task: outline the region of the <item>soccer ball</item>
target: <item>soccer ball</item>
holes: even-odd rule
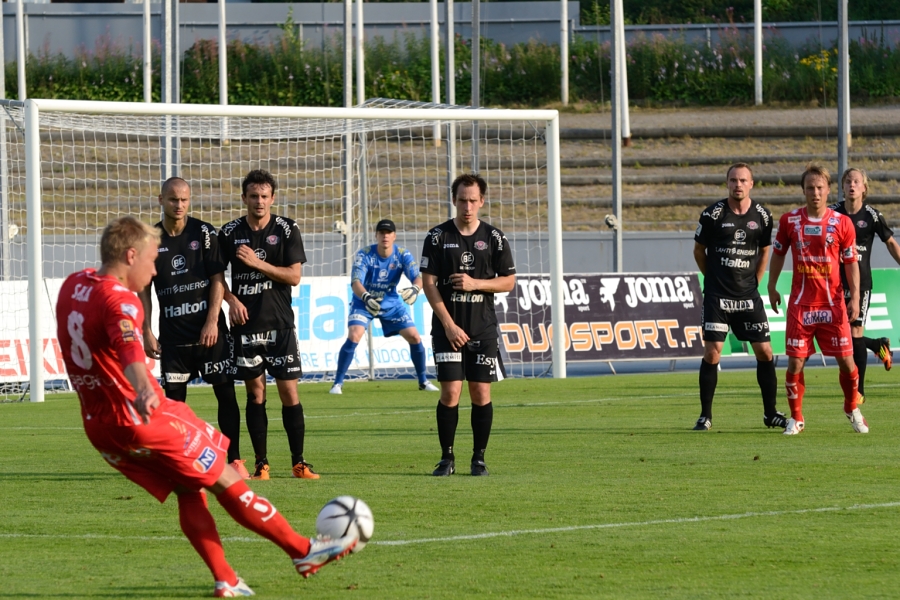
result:
[[[349,535],[357,535],[359,540],[352,552],[357,552],[363,549],[372,536],[374,529],[374,520],[371,510],[367,504],[361,500],[350,496],[340,496],[329,501],[322,509],[318,515],[316,522],[316,529],[318,534],[335,539]]]

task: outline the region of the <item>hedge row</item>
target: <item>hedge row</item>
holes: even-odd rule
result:
[[[676,103],[702,105],[748,104],[753,101],[753,60],[752,37],[732,29],[725,29],[720,43],[710,47],[661,36],[639,38],[628,46],[629,97],[636,103]],[[266,46],[233,41],[228,44],[229,98],[230,104],[336,106],[342,105],[342,44],[338,38],[325,47],[312,48],[291,35],[292,27],[286,27],[283,38]],[[105,47],[94,53],[71,59],[61,56],[33,55],[27,63],[28,95],[37,98],[140,101],[144,98],[140,59],[127,49]],[[533,42],[508,46],[483,39],[482,104],[489,106],[539,106],[558,101],[560,85],[559,46]],[[764,98],[769,101],[834,103],[837,78],[836,49],[810,46],[797,51],[778,38],[766,44],[763,74]],[[409,36],[401,40],[378,39],[366,45],[366,96],[430,101],[430,63],[427,40]],[[851,44],[851,95],[857,100],[900,97],[900,45],[873,36]],[[610,77],[609,45],[578,37],[570,48],[570,100],[602,102],[609,101]],[[182,102],[218,104],[218,49],[215,41],[200,41],[187,51],[182,67]],[[470,43],[460,38],[456,45],[456,95],[461,105],[470,99]],[[17,98],[15,63],[6,64],[7,98]],[[159,100],[159,70],[154,71],[154,99]],[[152,62],[158,70],[158,54]]]

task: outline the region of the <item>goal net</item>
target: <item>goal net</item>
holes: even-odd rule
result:
[[[39,400],[45,388],[65,385],[65,372],[55,332],[54,309],[61,281],[71,272],[99,264],[98,241],[103,227],[116,216],[133,215],[153,224],[162,217],[157,199],[162,181],[176,174],[191,185],[191,215],[219,227],[245,213],[239,183],[250,170],[262,168],[272,172],[279,186],[272,212],[299,222],[308,259],[293,297],[305,379],[331,379],[346,332],[350,268],[357,249],[374,242],[373,224],[390,217],[398,226],[397,242],[420,256],[426,230],[453,216],[448,185],[456,174],[478,171],[490,185],[481,218],[505,231],[511,244],[518,272],[562,277],[559,213],[558,124],[556,112],[476,109],[378,99],[352,109],[171,105],[37,100],[0,102],[0,201],[0,383],[5,399],[20,397],[30,381],[32,400]],[[350,376],[396,377],[413,371],[408,346],[401,338],[385,338],[376,325],[358,349]],[[530,376],[544,373],[551,363],[549,352],[538,361],[507,353],[503,358],[514,375]],[[430,353],[431,312],[423,293],[410,310]],[[499,295],[496,308],[501,322],[535,318],[534,310],[525,315]],[[554,376],[565,375],[562,354],[553,364]],[[543,318],[550,323],[549,297]]]

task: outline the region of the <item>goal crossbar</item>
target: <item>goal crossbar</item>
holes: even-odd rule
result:
[[[399,103],[390,108],[372,107],[341,108],[325,107],[277,107],[107,102],[32,99],[23,101],[0,101],[0,109],[16,108],[24,112],[25,162],[25,191],[27,211],[27,259],[29,326],[29,339],[38,341],[42,339],[41,323],[51,315],[42,315],[41,295],[44,281],[42,248],[42,231],[41,116],[59,113],[76,113],[88,115],[117,115],[231,118],[251,117],[260,118],[282,118],[327,120],[353,127],[353,133],[418,126],[439,121],[459,122],[500,121],[530,121],[544,124],[543,136],[547,150],[547,187],[551,321],[553,326],[552,343],[552,375],[560,379],[566,376],[565,349],[567,328],[564,313],[559,133],[559,118],[557,110],[531,110],[491,109],[420,104],[416,107],[406,107]],[[30,343],[30,399],[34,402],[43,402],[45,377],[43,365],[42,343]]]

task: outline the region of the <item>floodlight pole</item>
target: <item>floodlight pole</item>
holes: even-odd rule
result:
[[[162,102],[170,105],[180,103],[180,82],[178,65],[180,64],[179,30],[179,7],[178,0],[162,0],[163,38],[162,77]],[[165,134],[161,141],[162,161],[162,180],[180,175],[180,137],[173,125],[176,121],[168,114],[164,119],[165,125]]]
[[[446,53],[445,74],[446,100],[448,104],[452,106],[456,104],[455,93],[455,33],[454,29],[455,21],[454,0],[445,0]],[[448,130],[447,137],[447,204],[448,218],[453,218],[453,210],[451,185],[456,177],[457,158],[456,153],[456,121],[447,121]]]
[[[841,177],[848,167],[849,160],[848,150],[852,143],[850,120],[849,67],[848,4],[848,0],[838,0],[838,20],[839,24],[838,49],[838,177]],[[839,182],[838,189],[838,200],[843,199],[843,189]]]
[[[430,0],[430,45],[432,89],[432,102],[440,105],[440,63],[439,56],[440,34],[438,11],[438,0]],[[433,142],[435,147],[441,146],[441,139],[440,122],[435,120],[433,128]]]
[[[569,48],[568,11],[567,0],[560,0],[560,48],[561,70],[561,104],[566,107],[569,102]]]
[[[754,70],[755,92],[755,105],[759,106],[763,104],[763,89],[762,85],[763,69],[762,34],[762,4],[761,0],[754,0]]]
[[[143,0],[143,17],[142,21],[143,35],[143,58],[142,62],[143,78],[143,96],[144,102],[148,103],[152,102],[152,54],[151,21],[151,9],[150,4],[151,0]]]
[[[624,13],[622,0],[617,0],[617,6],[620,16],[617,29],[619,57],[620,77],[621,84],[619,93],[621,117],[621,137],[625,146],[630,148],[631,144],[631,138],[629,102],[627,67],[627,43],[624,26]]]
[[[610,0],[612,22],[613,42],[610,46],[613,54],[611,62],[613,71],[611,96],[612,112],[611,136],[612,150],[612,199],[613,221],[612,225],[613,235],[613,271],[618,272],[623,272],[622,207],[622,94],[622,69],[623,63],[621,59],[622,47],[622,30],[619,26],[623,18],[621,0]]]
[[[18,98],[21,101],[27,99],[26,74],[26,62],[27,58],[26,51],[23,0],[17,0],[16,7],[17,56]]]
[[[44,402],[43,334],[43,297],[45,290],[43,275],[41,197],[41,164],[39,118],[38,106],[34,100],[25,100],[25,166],[27,239],[29,330],[29,394],[31,402]]]
[[[228,106],[228,84],[227,61],[226,0],[218,0],[218,57],[219,79],[219,104],[223,106]],[[221,144],[228,144],[228,121],[227,117],[223,117],[220,122],[221,124]]]
[[[472,0],[472,16],[471,27],[472,31],[471,54],[471,107],[480,107],[480,41],[481,37],[480,32],[481,19],[480,14],[480,0]],[[472,124],[472,173],[480,172],[479,147],[479,123],[476,119]]]

